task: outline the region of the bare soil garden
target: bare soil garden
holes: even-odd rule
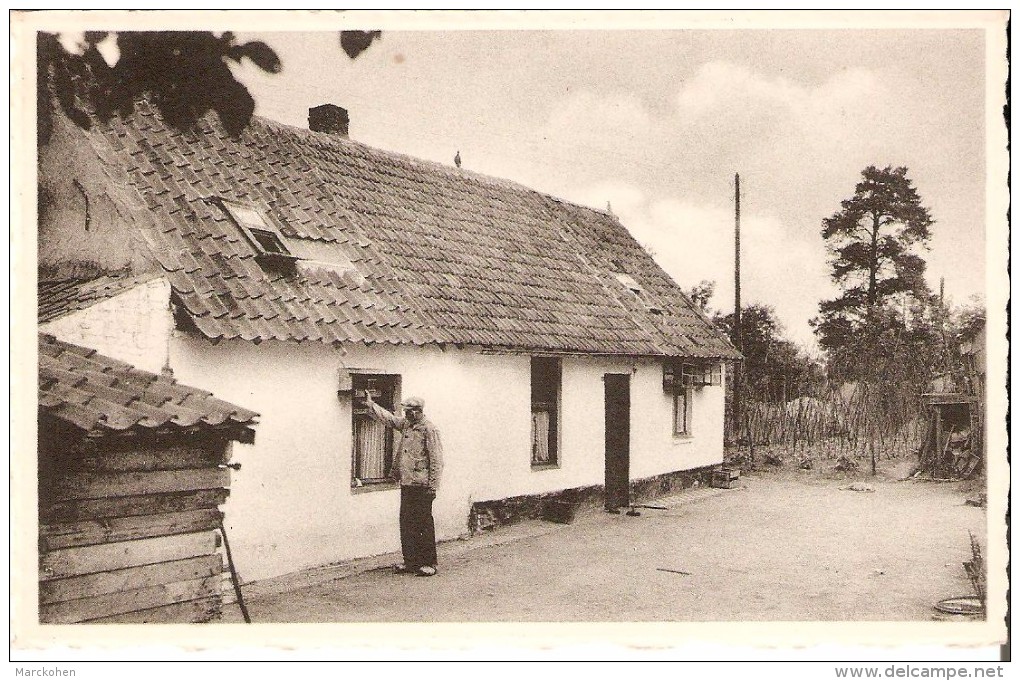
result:
[[[901,478],[910,472],[912,460],[885,460],[878,475],[832,473],[832,459],[808,471],[793,465],[763,468],[744,475],[735,490],[694,489],[659,501],[667,510],[644,509],[640,517],[594,513],[582,515],[569,525],[533,521],[440,545],[440,573],[431,579],[396,575],[383,568],[396,557],[381,557],[363,564],[361,571],[344,566],[277,581],[272,589],[251,585],[247,604],[254,622],[491,621],[920,621],[937,619],[932,605],[943,598],[973,593],[962,564],[971,558],[969,534],[985,537],[986,509],[965,503],[981,494],[980,482],[935,482]],[[225,620],[238,621],[234,606],[225,607]]]

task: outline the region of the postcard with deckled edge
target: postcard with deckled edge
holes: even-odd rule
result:
[[[1007,263],[1006,12],[779,12],[43,11],[12,14],[12,650],[23,659],[166,656],[167,645],[249,659],[327,651],[589,650],[753,656],[755,650],[907,651],[995,646],[1005,641]]]

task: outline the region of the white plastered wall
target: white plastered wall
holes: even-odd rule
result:
[[[472,485],[479,475],[477,433],[470,423],[478,415],[464,406],[479,404],[480,390],[497,378],[491,373],[482,378],[466,353],[445,352],[437,348],[351,347],[345,350],[312,343],[295,343],[226,341],[215,345],[194,336],[177,333],[171,346],[171,359],[177,379],[213,391],[218,397],[260,412],[255,445],[235,445],[234,458],[243,467],[232,474],[231,494],[225,508],[232,549],[243,579],[252,580],[347,559],[393,551],[399,548],[398,525],[399,489],[351,489],[351,427],[350,394],[337,396],[339,368],[373,369],[402,375],[402,394],[423,396],[427,414],[440,429],[446,455],[445,473],[434,508],[439,538],[465,535]]]
[[[492,442],[504,442],[503,451],[489,451],[485,475],[477,481],[475,500],[490,500],[605,483],[605,400],[603,376],[607,373],[630,374],[631,410],[630,475],[631,480],[721,463],[723,456],[723,387],[706,387],[692,390],[692,437],[676,439],[672,434],[672,397],[662,390],[662,361],[650,359],[621,360],[608,358],[564,357],[562,363],[560,463],[556,469],[533,469],[530,464],[530,359],[518,356],[501,358],[515,367],[514,378],[492,389],[502,397],[488,400],[498,418],[483,419],[479,426]]]
[[[625,361],[590,358],[563,358],[561,465],[556,469],[534,470],[530,464],[530,357],[482,354],[466,350],[354,345],[343,350],[318,344],[228,341],[217,344],[179,332],[172,339],[170,360],[178,380],[213,391],[219,397],[262,413],[254,445],[235,445],[234,457],[243,467],[232,475],[232,492],[225,509],[234,557],[244,580],[259,579],[317,565],[397,550],[399,490],[351,490],[351,420],[349,395],[337,396],[338,371],[342,366],[402,375],[402,396],[417,395],[426,401],[426,414],[440,429],[445,451],[445,473],[434,508],[439,539],[464,536],[472,502],[604,483],[604,373],[630,373],[632,406],[631,479],[718,463],[722,460],[722,387],[694,390],[692,439],[678,440],[671,435],[671,398],[662,391],[661,363],[651,360]]]
[[[218,397],[261,413],[255,445],[234,445],[234,460],[243,466],[232,474],[231,495],[225,507],[232,548],[243,579],[256,580],[318,565],[397,550],[399,490],[351,490],[351,397],[336,395],[340,367],[401,374],[403,396],[418,395],[426,400],[426,414],[440,428],[446,456],[445,475],[434,507],[439,539],[465,535],[471,503],[604,483],[604,373],[624,373],[631,376],[631,476],[632,480],[722,462],[723,388],[708,387],[692,391],[692,438],[672,437],[671,397],[663,392],[661,361],[563,357],[559,467],[534,470],[531,465],[530,357],[431,347],[351,346],[343,349],[312,343],[226,341],[215,344],[198,336],[173,330],[167,281],[158,279],[40,327],[50,333],[156,373],[169,365],[180,382],[214,392]]]
[[[143,370],[158,373],[167,365],[169,337],[174,325],[170,308],[170,286],[166,279],[157,278],[79,311],[74,312],[39,326],[40,331],[51,334],[64,341],[92,348],[103,354],[129,363]]]

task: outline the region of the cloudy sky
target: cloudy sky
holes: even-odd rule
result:
[[[467,169],[507,178],[580,204],[611,209],[685,289],[706,278],[717,282],[713,308],[731,311],[733,302],[733,175],[739,171],[742,185],[743,301],[773,304],[792,339],[810,346],[813,338],[808,324],[821,298],[833,296],[820,227],[852,191],[862,169],[869,164],[905,166],[936,221],[928,262],[932,289],[945,276],[947,294],[955,303],[984,292],[985,245],[985,35],[979,30],[845,30],[473,31],[419,32],[390,31],[354,62],[339,51],[336,32],[248,34],[270,43],[282,57],[284,71],[275,77],[244,68],[238,72],[255,96],[259,115],[305,127],[308,107],[331,101],[350,110],[352,138],[377,147],[449,164],[458,150]]]

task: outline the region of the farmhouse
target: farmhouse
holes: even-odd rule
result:
[[[252,443],[256,414],[218,399],[205,391],[182,385],[169,376],[148,373],[90,349],[39,335],[39,616],[42,623],[115,622],[190,622],[216,619],[222,606],[223,558],[219,552],[220,507],[229,493],[229,468],[233,440]]]
[[[204,388],[261,413],[257,443],[237,446],[238,470],[226,508],[231,543],[242,579],[255,580],[317,565],[396,550],[398,490],[387,477],[393,438],[364,415],[358,396],[371,389],[390,407],[411,394],[424,398],[427,416],[441,429],[447,462],[434,513],[440,540],[537,512],[543,499],[555,498],[619,508],[634,494],[655,494],[689,482],[723,460],[723,362],[740,356],[612,214],[572,204],[508,181],[375,149],[348,139],[346,110],[329,104],[310,110],[308,131],[257,118],[237,137],[230,137],[211,114],[191,132],[176,131],[143,101],[130,116],[84,130],[58,116],[50,140],[40,150],[40,321],[45,332]]]

